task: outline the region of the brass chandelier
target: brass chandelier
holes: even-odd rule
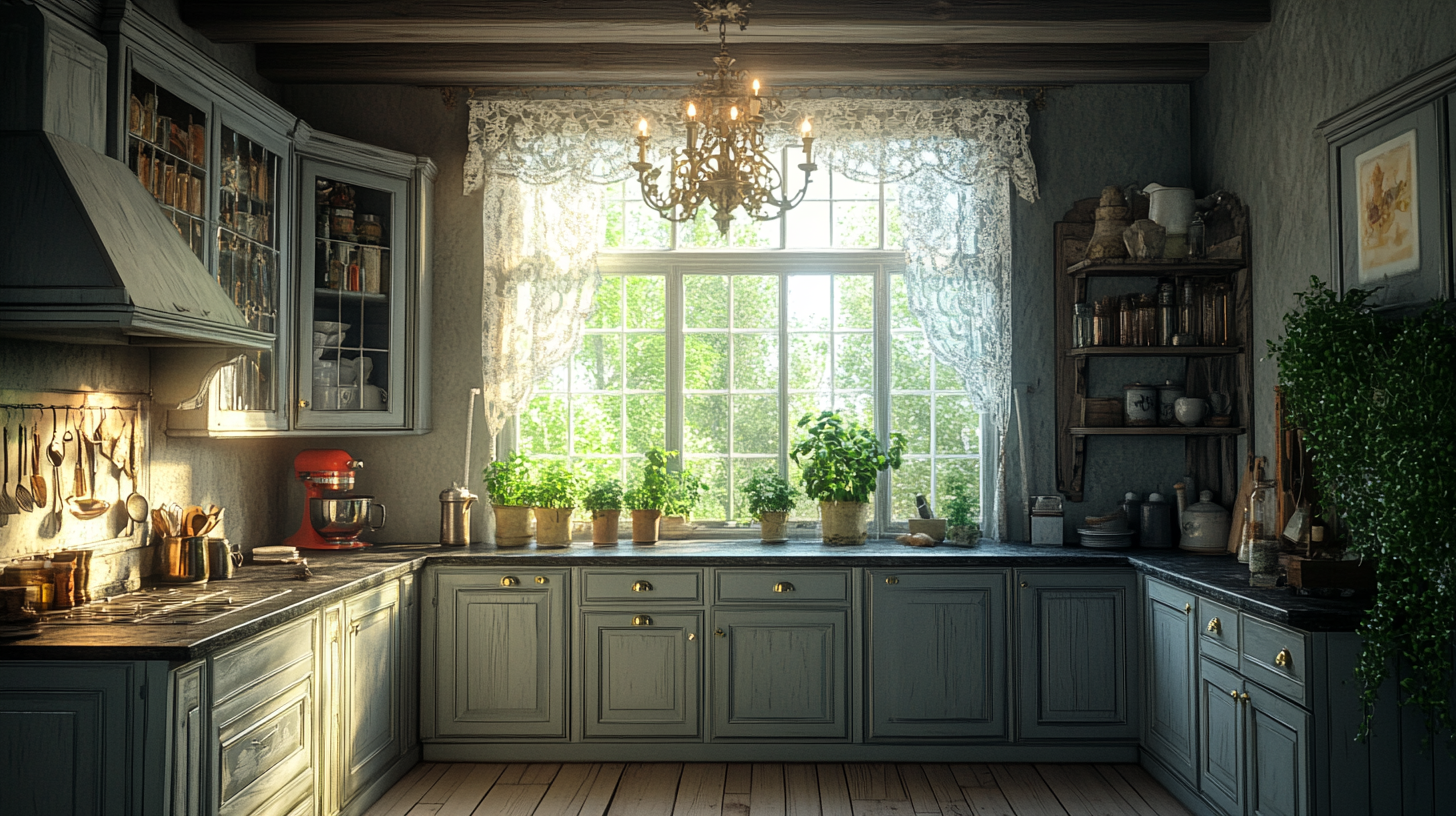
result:
[[[801,123],[804,184],[795,196],[778,197],[785,180],[776,165],[767,157],[761,128],[764,123],[763,110],[782,110],[782,101],[764,90],[758,80],[749,81],[747,71],[735,70],[726,47],[726,29],[731,22],[746,30],[750,3],[714,0],[698,2],[696,28],[706,32],[714,21],[719,26],[720,52],[714,59],[716,69],[697,73],[703,78],[683,100],[683,114],[687,132],[687,146],[673,152],[664,190],[659,184],[663,171],[647,162],[647,148],[650,140],[649,125],[644,117],[637,127],[638,160],[629,165],[638,172],[644,203],[672,222],[691,221],[704,201],[711,205],[721,234],[727,235],[734,210],[741,207],[752,220],[773,220],[802,202],[814,170],[812,125],[806,117]]]

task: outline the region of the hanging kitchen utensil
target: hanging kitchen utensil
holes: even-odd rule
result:
[[[68,443],[76,440],[76,458],[73,470],[72,489],[68,499],[84,496],[85,484],[82,460],[81,438],[85,435],[79,432],[74,433],[69,427],[63,438],[63,442]],[[79,425],[76,430],[79,431]]]
[[[81,520],[90,520],[101,516],[111,508],[111,502],[95,497],[95,474],[96,444],[92,438],[95,434],[88,435],[83,432],[78,440],[77,451],[78,461],[77,470],[83,479],[82,494],[67,500],[67,508],[72,515]]]
[[[46,496],[44,492],[44,478],[40,480],[42,490],[38,493],[33,493],[25,487],[25,432],[23,421],[19,430],[18,449],[18,478],[15,493],[15,499],[19,510],[29,513],[34,511],[38,507],[44,509]],[[38,472],[39,467],[35,452],[32,454],[33,470]]]
[[[43,411],[38,410],[36,422],[32,429],[31,472],[31,487],[29,493],[33,500],[35,507],[43,509],[46,505],[49,497],[49,493],[46,480],[41,471],[40,460],[41,453],[40,432],[40,426],[43,419]]]
[[[64,450],[57,450],[54,444],[47,449],[47,456],[52,465],[52,483],[55,487],[50,496],[52,501],[51,510],[42,520],[38,530],[38,535],[44,539],[54,538],[60,531],[62,524],[60,494],[60,465],[64,459]]]
[[[131,524],[128,529],[128,535],[134,534],[135,524],[143,522],[149,515],[149,505],[147,499],[137,491],[136,459],[136,416],[134,412],[129,430],[126,435],[127,453],[123,470],[131,480],[133,489],[131,494],[125,499],[125,505]]]
[[[9,479],[9,430],[7,421],[4,430],[4,445],[3,450],[4,470],[0,474],[0,519],[8,521],[8,516],[18,514],[21,510],[16,502],[9,494],[9,490],[7,486]]]

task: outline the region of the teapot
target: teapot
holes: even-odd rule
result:
[[[1198,552],[1217,553],[1226,552],[1232,514],[1221,506],[1212,501],[1212,491],[1205,490],[1200,492],[1198,502],[1181,511],[1179,521],[1182,537],[1178,547],[1182,549]]]

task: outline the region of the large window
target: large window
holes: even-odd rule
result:
[[[893,429],[911,440],[905,464],[876,494],[874,528],[892,531],[914,512],[916,492],[938,503],[948,476],[965,475],[972,495],[979,495],[980,421],[953,372],[936,363],[906,299],[902,252],[884,250],[898,243],[898,218],[892,186],[854,182],[834,174],[810,187],[815,195],[780,221],[746,223],[740,217],[725,240],[701,211],[697,222],[673,225],[642,205],[635,183],[618,184],[609,191],[602,283],[584,343],[572,360],[549,376],[518,423],[518,446],[530,455],[572,458],[593,474],[633,480],[641,451],[654,443],[682,452],[682,464],[706,479],[710,492],[695,514],[697,522],[735,524],[749,520],[738,487],[757,469],[773,470],[798,483],[799,471],[786,454],[800,434],[795,422],[804,414],[832,407],[874,428],[883,439]],[[805,500],[792,515],[799,520],[817,520],[817,506]]]

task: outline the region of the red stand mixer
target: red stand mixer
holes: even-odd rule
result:
[[[332,550],[364,548],[370,545],[358,539],[358,534],[367,528],[372,531],[383,527],[386,513],[384,505],[374,503],[372,496],[342,495],[354,486],[355,470],[363,467],[363,462],[353,459],[348,452],[336,449],[311,449],[299,452],[294,461],[295,476],[305,485],[305,506],[302,524],[297,532],[285,540],[284,544],[301,549],[319,549]],[[371,517],[377,508],[378,514],[377,524]]]

